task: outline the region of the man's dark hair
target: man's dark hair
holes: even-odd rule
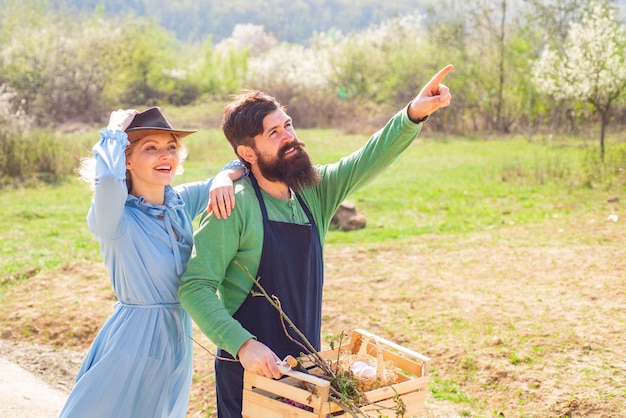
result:
[[[253,138],[263,132],[263,121],[266,116],[278,109],[286,109],[275,98],[263,92],[256,90],[249,90],[235,97],[235,99],[225,107],[222,123],[222,130],[236,153],[238,145],[244,145],[254,147]]]

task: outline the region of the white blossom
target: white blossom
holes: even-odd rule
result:
[[[626,88],[626,68],[623,48],[626,43],[626,32],[623,24],[617,19],[615,10],[595,1],[579,22],[571,22],[567,38],[560,50],[547,46],[533,68],[533,80],[539,91],[552,95],[558,100],[570,99],[592,101],[596,104],[604,105],[614,95]]]
[[[216,50],[221,51],[233,49],[238,50],[249,49],[251,56],[258,56],[271,48],[278,43],[277,39],[272,35],[265,32],[263,25],[245,24],[237,24],[233,29],[231,37],[223,40],[216,45]]]
[[[323,88],[327,86],[330,69],[329,61],[326,56],[328,51],[317,50],[294,44],[282,43],[259,56],[250,59],[247,79],[253,84],[271,85],[278,81],[284,85],[298,86],[304,90],[308,89]]]

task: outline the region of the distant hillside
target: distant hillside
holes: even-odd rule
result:
[[[194,41],[202,40],[211,34],[216,42],[231,35],[233,27],[240,23],[249,23],[263,25],[267,31],[273,33],[279,40],[295,43],[306,42],[314,32],[326,32],[334,28],[346,33],[362,29],[396,15],[413,11],[422,4],[422,0],[396,0],[383,2],[376,0],[181,0],[49,0],[54,7],[68,8],[91,13],[100,5],[108,16],[121,15],[149,16],[157,20],[162,26],[175,33],[179,39]]]

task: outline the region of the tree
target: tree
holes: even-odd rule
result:
[[[625,59],[626,31],[624,25],[618,19],[616,11],[612,5],[595,0],[583,14],[580,21],[570,23],[566,39],[560,48],[547,45],[533,69],[533,81],[539,91],[551,95],[558,101],[576,101],[589,104],[592,111],[599,113],[601,122],[600,139],[601,158],[604,158],[605,148],[605,130],[609,120],[611,106],[626,90],[626,64]]]
[[[435,66],[425,59],[426,55],[423,40],[423,17],[416,13],[386,20],[378,25],[374,25],[363,31],[351,33],[339,39],[335,48],[329,56],[333,71],[332,78],[337,88],[345,91],[346,97],[367,101],[380,105],[388,105],[392,108],[411,99],[409,91],[417,89],[427,75],[429,70],[424,63]]]
[[[25,112],[40,126],[67,121],[73,119],[90,120],[109,107],[105,95],[107,88],[110,84],[111,74],[115,69],[113,59],[119,55],[115,50],[123,43],[113,22],[103,20],[96,16],[75,16],[47,10],[42,0],[30,0],[26,2],[13,1],[1,11],[2,23],[0,34],[0,80],[14,91]]]
[[[429,9],[429,17],[426,21],[428,42],[437,56],[448,56],[447,62],[457,63],[453,79],[462,80],[454,86],[455,108],[464,115],[461,122],[470,123],[474,130],[484,129],[507,133],[514,132],[518,123],[525,117],[528,100],[528,90],[530,83],[529,63],[536,50],[536,33],[525,20],[520,11],[522,0],[436,0]],[[437,118],[451,118],[450,113]]]
[[[224,98],[241,90],[243,81],[247,70],[251,47],[243,43],[239,43],[234,40],[230,42],[222,42],[216,46],[213,45],[212,37],[208,37],[204,42],[194,64],[186,77],[193,85],[197,86],[200,97],[204,96]]]
[[[588,0],[524,0],[526,4],[530,7],[526,17],[534,22],[535,25],[543,30],[547,38],[551,40],[553,44],[559,44],[566,38],[570,22],[580,19],[581,14]]]

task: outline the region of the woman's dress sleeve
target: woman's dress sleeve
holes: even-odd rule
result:
[[[129,143],[126,132],[103,129],[99,132],[101,139],[92,149],[93,155],[96,161],[95,174],[95,192],[91,208],[88,215],[88,224],[91,231],[98,236],[109,239],[114,239],[120,236],[123,230],[123,214],[128,192],[126,182],[126,163],[125,150]]]

